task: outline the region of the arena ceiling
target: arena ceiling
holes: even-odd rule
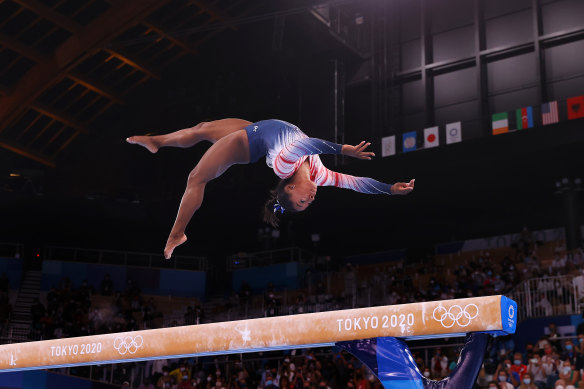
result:
[[[0,0],[0,147],[49,166],[55,167],[61,154],[81,136],[89,136],[99,129],[98,119],[113,107],[127,104],[127,95],[144,83],[163,80],[165,72],[170,72],[175,64],[186,56],[197,55],[202,44],[226,29],[236,29],[229,22],[232,18],[243,16],[251,10],[251,2],[244,0],[122,0]],[[223,25],[206,31],[200,27],[221,24]],[[119,44],[126,41],[133,41],[132,45]]]

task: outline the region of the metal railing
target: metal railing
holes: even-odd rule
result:
[[[172,260],[167,260],[160,254],[112,250],[92,249],[51,246],[46,246],[44,252],[44,259],[51,260],[106,264],[128,266],[150,267],[155,268],[175,269],[199,271],[206,271],[208,267],[208,262],[206,258],[201,256],[173,256]]]
[[[312,253],[298,247],[292,247],[281,249],[264,251],[252,253],[241,253],[227,257],[227,271],[232,271],[247,268],[265,266],[280,263],[291,262],[310,263],[314,263],[316,256]]]
[[[580,310],[577,286],[578,281],[574,276],[568,275],[563,276],[559,276],[529,279],[516,286],[507,296],[517,302],[518,310],[518,321],[525,320],[523,319],[563,315],[580,314]]]

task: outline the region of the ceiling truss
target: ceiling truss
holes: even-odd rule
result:
[[[79,136],[98,130],[97,119],[114,106],[126,104],[128,93],[148,81],[163,79],[164,70],[184,56],[197,54],[199,45],[225,28],[237,28],[229,22],[232,16],[241,16],[241,0],[222,5],[222,1],[194,0],[92,0],[78,1],[2,0],[0,4],[0,12],[8,16],[0,19],[0,56],[7,61],[0,62],[0,147],[48,166],[55,166],[59,156]],[[188,29],[207,25],[219,21],[226,25],[222,28],[185,36],[174,33],[179,29]],[[136,38],[146,38],[143,43],[126,47],[117,43]]]

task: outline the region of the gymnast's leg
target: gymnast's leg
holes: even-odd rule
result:
[[[147,149],[152,153],[156,153],[160,147],[170,147],[189,148],[204,140],[214,143],[225,136],[242,129],[252,123],[251,122],[239,119],[222,119],[209,122],[202,122],[191,128],[187,128],[163,135],[151,136],[133,136],[126,139],[128,143],[141,145]]]
[[[164,255],[166,259],[170,258],[175,248],[186,241],[185,229],[194,214],[198,209],[202,203],[206,183],[220,176],[232,165],[249,163],[249,145],[246,131],[242,129],[221,138],[208,149],[199,162],[189,175],[186,189],[181,201],[176,219],[166,244],[164,251]]]

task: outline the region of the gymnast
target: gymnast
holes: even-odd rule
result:
[[[160,147],[174,147],[187,148],[205,140],[213,143],[188,176],[187,186],[181,201],[176,219],[169,236],[164,251],[165,259],[170,258],[175,248],[187,240],[185,230],[189,222],[202,203],[206,183],[220,176],[232,165],[253,163],[265,155],[267,164],[281,180],[271,192],[271,196],[264,206],[264,221],[278,227],[278,213],[304,211],[315,199],[318,186],[333,186],[350,189],[367,194],[409,194],[414,188],[414,179],[407,183],[386,184],[366,177],[356,177],[331,171],[323,166],[317,154],[341,154],[360,159],[370,160],[374,153],[366,150],[370,143],[362,142],[355,146],[338,144],[315,138],[310,138],[294,125],[280,120],[266,120],[255,123],[239,119],[223,119],[210,122],[202,122],[193,127],[158,136],[134,136],[127,138],[127,142],[143,146],[152,153],[156,153]]]

